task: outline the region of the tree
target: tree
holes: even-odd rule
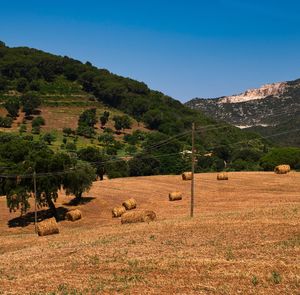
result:
[[[132,122],[129,116],[125,115],[121,116],[114,116],[113,119],[115,123],[114,126],[118,134],[121,130],[126,129],[130,129],[132,125]]]
[[[56,138],[54,134],[50,133],[45,133],[43,136],[43,140],[49,144],[47,145],[51,145],[52,142],[55,141]]]
[[[0,76],[0,91],[5,91],[7,88],[8,81],[4,78],[5,77]]]
[[[97,122],[96,117],[96,109],[94,108],[86,110],[80,115],[78,122],[77,134],[80,135],[90,138],[94,136],[95,134],[94,126],[96,123]]]
[[[164,122],[164,117],[163,112],[157,109],[152,109],[154,110],[150,110],[146,113],[145,114],[143,118],[145,123],[146,123],[146,126],[151,129],[159,129],[160,125]]]
[[[21,103],[23,107],[23,111],[24,111],[26,116],[29,116],[33,114],[35,110],[36,109],[40,106],[41,102],[41,100],[35,92],[28,92],[21,97]]]
[[[43,125],[45,125],[45,120],[42,116],[39,116],[35,117],[32,121],[32,127],[39,127]]]
[[[21,92],[25,92],[24,91],[27,87],[28,86],[28,82],[27,79],[23,78],[20,78],[17,82],[17,88],[16,86],[17,91]]]
[[[73,170],[67,174],[66,174],[64,182],[64,188],[66,191],[67,196],[71,194],[75,195],[76,201],[79,203],[82,197],[82,193],[89,190],[91,188],[92,184],[96,177],[96,173],[95,168],[92,167],[89,163],[81,161],[77,161],[77,162]]]
[[[87,138],[93,138],[95,134],[95,132],[94,128],[84,124],[82,124],[78,126],[77,130],[77,134],[83,136]]]
[[[127,162],[123,160],[119,159],[119,160],[109,162],[107,165],[107,173],[109,178],[116,178],[125,177],[129,176],[129,170]]]
[[[25,175],[32,174],[35,170],[38,176],[36,184],[36,199],[39,207],[49,207],[54,217],[58,220],[59,218],[54,202],[55,202],[58,196],[58,191],[63,183],[63,175],[60,173],[69,168],[71,164],[71,160],[68,155],[60,153],[55,153],[51,150],[42,142],[36,142],[28,141],[23,138],[11,136],[13,137],[6,138],[6,142],[1,145],[0,150],[0,157],[8,163],[11,161],[14,163],[11,168],[7,173],[20,175],[27,174]],[[17,178],[15,179],[3,179],[3,191],[7,198],[7,204],[10,210],[13,211],[20,209],[23,214],[30,208],[29,198],[33,196],[33,187],[32,178]]]
[[[108,111],[104,111],[104,112],[100,117],[100,121],[102,129],[106,124],[108,121],[110,113]]]
[[[96,172],[102,181],[104,176],[106,172],[106,163],[108,159],[107,155],[104,154],[103,151],[95,147],[88,147],[82,149],[78,151],[78,158],[83,161],[89,162],[90,163],[96,168]]]
[[[150,155],[143,155],[141,154],[136,156],[128,162],[130,176],[144,176],[155,175],[159,174],[160,170],[160,164],[159,160]]]
[[[15,98],[10,98],[4,103],[4,107],[5,107],[7,111],[9,116],[13,118],[16,118],[18,115],[19,110],[20,106],[20,102],[19,99]]]
[[[13,120],[11,117],[0,117],[0,127],[9,128],[12,126]]]
[[[68,137],[69,136],[73,133],[72,129],[70,128],[63,128],[63,131],[64,135]]]
[[[108,133],[105,133],[101,134],[98,138],[98,140],[99,142],[104,144],[105,145],[110,145],[114,143],[115,141],[114,136],[112,134]]]
[[[282,164],[286,164],[290,165],[292,169],[300,169],[300,148],[290,147],[284,147],[280,148],[274,148],[272,149],[265,155],[260,159],[261,165],[262,166],[264,170],[274,170],[274,168],[278,165]]]
[[[96,116],[96,108],[92,108],[87,110],[86,110],[80,115],[78,123],[79,125],[83,124],[93,128],[97,121]]]

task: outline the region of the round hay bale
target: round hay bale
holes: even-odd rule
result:
[[[172,192],[170,193],[169,194],[169,201],[173,201],[182,200],[182,193],[180,192]]]
[[[137,204],[135,199],[131,198],[129,199],[125,201],[124,201],[122,205],[124,206],[126,210],[131,210],[136,208]]]
[[[119,206],[121,207],[117,207],[113,208],[112,212],[112,216],[115,217],[120,217],[126,212],[126,208],[123,206]]]
[[[156,219],[156,215],[154,211],[146,210],[142,210],[144,211],[136,211],[128,212],[124,213],[121,217],[121,222],[122,224],[131,223],[148,222],[153,221]]]
[[[290,165],[283,164],[285,165],[279,165],[275,167],[274,172],[277,174],[286,174],[291,171]]]
[[[73,209],[75,210],[71,210],[67,212],[65,218],[70,221],[74,221],[78,220],[82,218],[82,214],[80,210],[78,209]]]
[[[48,235],[57,234],[59,233],[59,230],[58,225],[55,219],[56,218],[52,218],[50,219],[49,219],[42,221],[37,224],[37,229],[39,237],[40,236],[44,236]]]
[[[185,172],[183,173],[182,174],[182,180],[187,181],[188,180],[192,180],[192,172]]]
[[[228,180],[228,174],[223,172],[224,173],[218,173],[217,176],[217,180]]]

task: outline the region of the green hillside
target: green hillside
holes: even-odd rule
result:
[[[114,151],[109,152],[115,156],[134,156],[138,153],[156,157],[160,163],[157,173],[177,173],[184,169],[188,169],[186,163],[178,153],[191,149],[191,137],[190,132],[192,121],[196,126],[196,148],[200,157],[207,153],[213,152],[213,156],[209,159],[205,158],[197,164],[197,170],[219,170],[224,168],[224,160],[227,164],[236,161],[252,162],[237,169],[258,169],[258,159],[254,160],[238,156],[241,150],[252,150],[260,155],[266,148],[267,143],[254,133],[243,132],[237,128],[225,123],[218,123],[200,112],[192,110],[163,93],[149,89],[145,83],[122,77],[111,73],[107,70],[97,68],[90,63],[83,63],[65,56],[57,56],[38,50],[25,47],[9,48],[2,42],[0,46],[0,99],[2,106],[0,113],[4,121],[3,127],[6,123],[6,114],[5,107],[8,103],[13,104],[27,97],[37,97],[42,101],[38,108],[41,117],[45,117],[45,123],[38,134],[33,134],[33,140],[40,140],[45,132],[55,133],[55,141],[51,144],[58,150],[65,150],[66,145],[74,142],[77,146],[72,149],[78,149],[89,145],[105,150],[108,144],[106,140],[109,136],[98,141],[98,136],[105,133],[112,134],[114,142]],[[18,117],[14,118],[10,127],[1,130],[18,132],[23,128],[23,136],[35,130],[30,121],[39,114],[34,113],[31,117],[27,117],[20,111]],[[82,133],[78,128],[78,120],[82,112],[95,107],[97,123],[84,127]],[[114,128],[113,117],[128,115],[131,122],[130,128],[125,128],[118,132]],[[98,120],[104,111],[110,112],[110,117],[105,128],[100,128]],[[162,148],[157,147],[148,152],[147,147],[166,142]],[[73,135],[67,136],[62,131],[67,128],[73,129]],[[177,154],[166,158],[160,156],[169,154]]]

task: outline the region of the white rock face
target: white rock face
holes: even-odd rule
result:
[[[255,89],[250,89],[243,93],[237,95],[222,97],[218,102],[219,104],[230,103],[236,103],[248,101],[253,100],[263,99],[264,98],[271,95],[277,96],[283,93],[285,90],[287,83],[285,82],[278,82],[280,83],[275,83],[263,85],[262,87]]]

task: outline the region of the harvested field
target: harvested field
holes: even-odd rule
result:
[[[273,172],[251,172],[247,173],[230,173],[230,181],[216,181],[216,173],[195,174],[195,218],[189,219],[189,208],[190,182],[181,181],[181,176],[158,176],[107,180],[95,183],[87,196],[94,197],[84,205],[78,206],[85,217],[79,222],[60,221],[59,226],[61,232],[57,235],[39,237],[34,234],[34,227],[32,223],[22,227],[17,214],[9,214],[5,198],[0,198],[0,294],[295,294],[299,294],[300,286],[300,173],[291,172],[283,175],[278,175]],[[153,210],[157,216],[156,222],[121,225],[120,219],[112,219],[111,208],[127,199],[134,195],[140,210]],[[185,197],[181,202],[170,202],[166,196],[173,190],[182,192]],[[67,204],[70,198],[61,193],[56,206],[70,208]],[[10,219],[10,226],[6,225]]]

